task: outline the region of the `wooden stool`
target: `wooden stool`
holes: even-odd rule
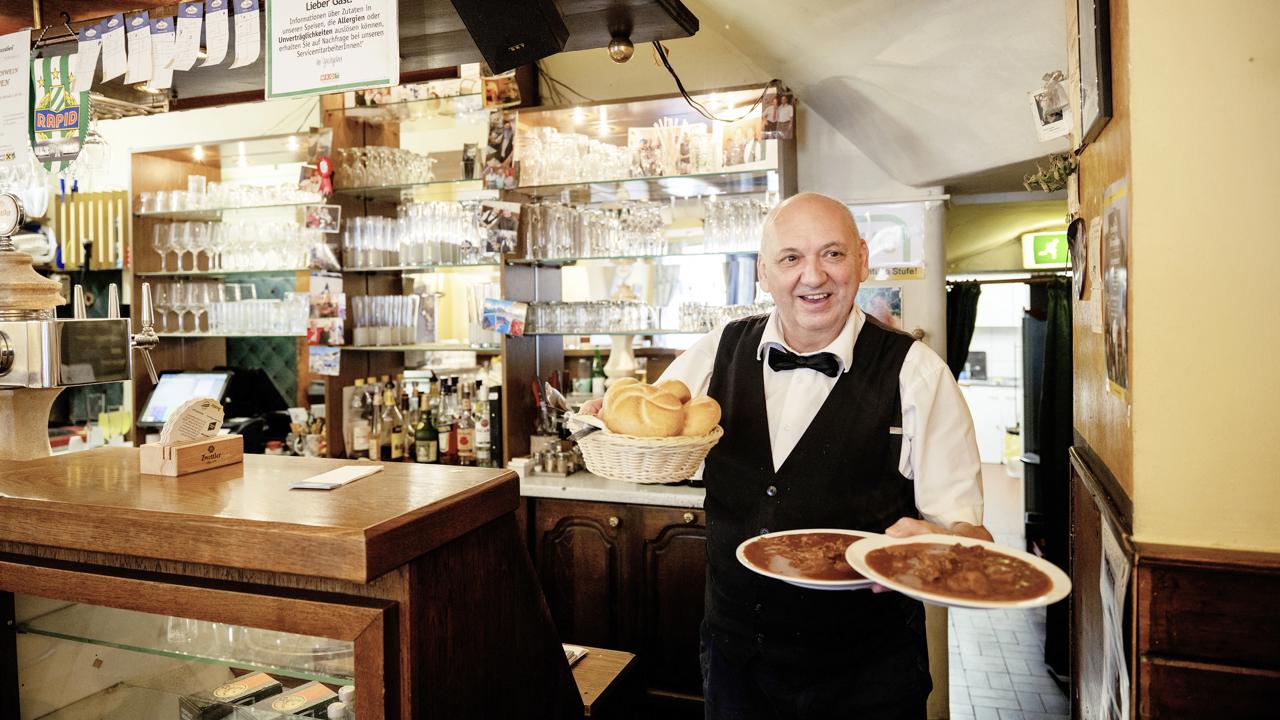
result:
[[[624,692],[615,692],[624,682],[635,663],[635,655],[628,652],[588,647],[588,653],[572,667],[572,672],[581,696],[584,708],[584,717],[602,718],[615,717],[625,706]]]

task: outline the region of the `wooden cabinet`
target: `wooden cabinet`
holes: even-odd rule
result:
[[[698,661],[698,632],[703,613],[706,564],[705,516],[702,510],[596,502],[538,499],[533,502],[533,554],[552,615],[563,641],[630,651],[638,654],[645,687],[649,697],[691,706],[701,702],[701,676]]]

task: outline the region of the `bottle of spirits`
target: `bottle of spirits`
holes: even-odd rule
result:
[[[599,348],[595,348],[594,358],[592,363],[591,386],[591,390],[593,397],[602,398],[605,392],[605,382],[606,378]]]
[[[415,458],[418,463],[438,463],[438,437],[433,418],[429,410],[425,410],[420,413],[419,423],[415,429]]]
[[[492,456],[492,437],[488,393],[488,389],[483,387],[477,380],[477,400],[474,413],[475,421],[475,449],[476,465],[482,467],[494,467]]]
[[[501,386],[494,386],[489,388],[488,398],[489,408],[489,418],[491,437],[491,456],[495,467],[504,467],[503,425],[502,406],[501,396],[502,390]]]
[[[348,457],[355,459],[369,458],[370,424],[370,410],[365,402],[366,398],[364,383],[364,379],[356,379],[350,407],[352,434],[352,445],[348,453]]]
[[[471,390],[469,384],[463,383],[460,389],[461,393],[461,406],[458,413],[456,425],[456,439],[459,464],[473,467],[476,463],[475,438],[475,422],[472,407]]]
[[[382,413],[382,435],[385,445],[381,450],[381,460],[386,461],[399,461],[403,458],[404,450],[404,420],[403,415],[397,406],[394,391],[387,391],[384,396]]]
[[[389,446],[389,429],[384,427],[383,416],[383,393],[375,391],[380,386],[375,385],[375,389],[372,395],[372,404],[370,405],[371,421],[369,448],[369,457],[376,461],[382,459],[384,446]]]
[[[453,441],[454,437],[453,428],[453,419],[450,411],[451,399],[450,401],[451,389],[447,380],[441,380],[441,399],[439,411],[436,417],[436,424],[438,447],[438,463],[443,464],[457,464],[457,456]]]
[[[409,393],[405,398],[405,413],[404,452],[402,462],[416,462],[416,451],[414,445],[416,441],[416,430],[421,414],[419,407],[418,396]]]

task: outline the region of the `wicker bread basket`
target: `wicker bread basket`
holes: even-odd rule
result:
[[[698,437],[684,437],[646,438],[612,433],[606,430],[595,432],[578,439],[578,444],[588,470],[597,475],[609,479],[646,484],[672,484],[681,482],[692,477],[711,449],[723,435],[722,427],[717,426],[708,434]]]

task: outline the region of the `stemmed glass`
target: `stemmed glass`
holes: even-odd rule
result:
[[[173,232],[171,225],[157,223],[153,228],[152,246],[160,258],[160,272],[167,272],[166,265],[166,258],[168,253],[174,250],[171,233]]]
[[[192,252],[192,271],[199,270],[199,255],[204,252],[209,260],[207,267],[213,269],[212,254],[209,247],[209,223],[201,222],[188,223],[188,245]]]
[[[168,314],[171,307],[171,293],[169,285],[165,283],[157,283],[153,303],[156,312],[158,313],[161,326],[159,332],[168,332]]]
[[[183,257],[187,252],[192,252],[194,257],[194,246],[192,243],[191,235],[188,223],[171,223],[171,241],[177,256],[177,272],[185,272],[183,265]]]
[[[211,298],[209,284],[204,282],[192,283],[189,287],[189,303],[188,307],[193,316],[193,324],[192,331],[196,333],[200,332],[201,317],[207,315]]]

